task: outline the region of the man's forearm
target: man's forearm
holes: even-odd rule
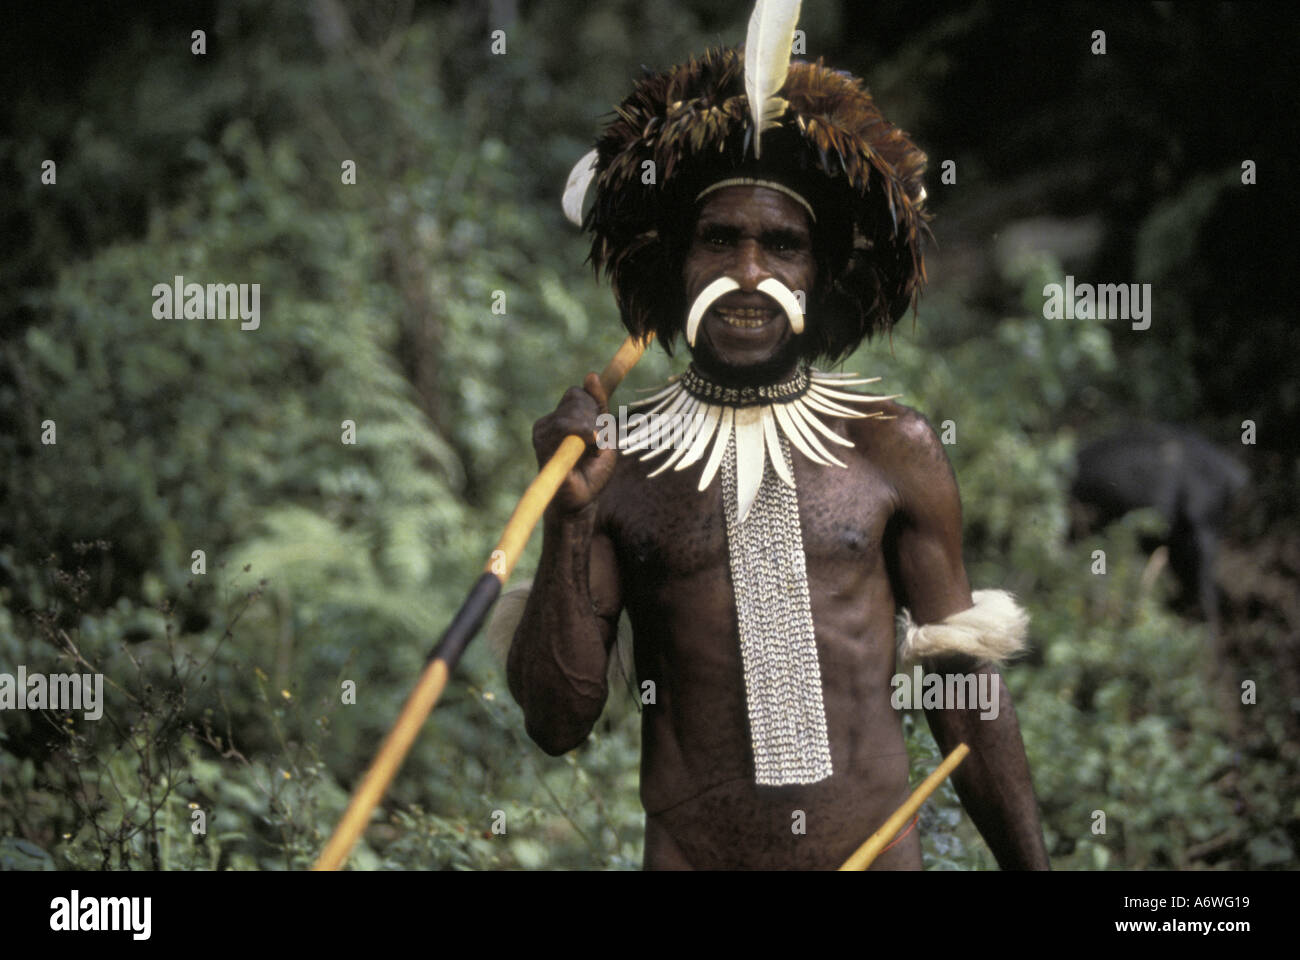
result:
[[[549,510],[544,521],[543,546],[538,570],[508,657],[507,673],[510,690],[523,709],[528,733],[548,754],[559,755],[583,742],[599,716],[606,699],[608,653],[603,625],[592,604],[589,580],[589,561],[596,512],[594,505],[576,514],[562,515]]]
[[[996,669],[986,668],[990,681],[999,684],[998,716],[981,720],[979,708],[927,710],[927,719],[942,753],[947,754],[961,742],[967,743],[972,752],[953,774],[954,786],[964,806],[1003,869],[1050,869],[1024,747],[1010,694]],[[943,673],[945,668],[937,665],[926,668]]]

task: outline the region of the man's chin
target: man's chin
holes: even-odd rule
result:
[[[797,341],[787,330],[786,335],[775,344],[750,346],[736,345],[715,346],[709,337],[700,337],[691,352],[696,367],[711,378],[728,385],[745,386],[772,383],[788,376],[798,365],[799,353]]]

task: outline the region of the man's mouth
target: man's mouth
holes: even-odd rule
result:
[[[727,307],[715,304],[712,309],[723,321],[730,326],[745,329],[753,329],[761,327],[775,318],[777,310],[747,307],[743,308]]]

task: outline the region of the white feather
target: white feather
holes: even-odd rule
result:
[[[570,172],[562,198],[562,205],[566,218],[577,226],[582,227],[582,210],[586,194],[596,172],[597,151],[593,148],[577,162]]]
[[[756,157],[761,156],[761,134],[768,125],[783,114],[787,104],[777,96],[785,83],[791,56],[791,50],[800,9],[800,0],[757,0],[748,28],[744,53],[746,93],[754,123],[753,143]]]

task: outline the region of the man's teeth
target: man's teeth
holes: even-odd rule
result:
[[[771,311],[757,308],[729,308],[715,307],[716,312],[728,324],[736,327],[747,328],[756,328],[765,324],[771,316]]]

